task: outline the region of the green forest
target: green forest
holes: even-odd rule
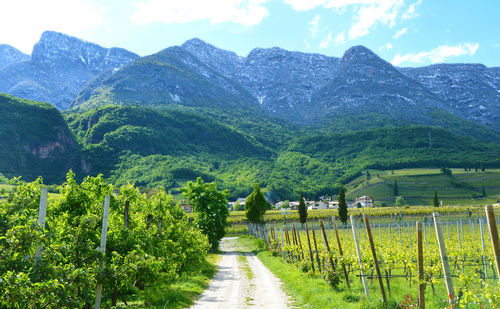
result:
[[[389,119],[379,118],[373,127],[362,129],[355,124],[341,131],[338,127],[295,125],[240,109],[226,111],[215,107],[209,110],[171,105],[167,107],[150,107],[107,105],[94,108],[69,110],[62,114],[49,104],[18,99],[7,95],[0,95],[0,103],[5,106],[0,125],[0,155],[3,159],[0,165],[0,173],[9,178],[20,176],[30,181],[42,175],[46,183],[61,183],[67,170],[72,169],[79,180],[88,175],[101,175],[116,186],[132,183],[142,187],[163,186],[174,194],[188,181],[201,177],[206,181],[216,181],[219,188],[230,190],[230,199],[250,194],[255,183],[259,184],[267,196],[275,200],[297,198],[301,191],[306,198],[337,194],[341,183],[345,184],[363,174],[366,169],[383,170],[422,167],[446,167],[468,168],[478,164],[488,168],[500,166],[500,148],[493,135],[490,141],[475,137],[472,130],[468,136],[453,133],[445,128],[408,124],[391,123]],[[339,122],[344,126],[348,121],[344,116]]]

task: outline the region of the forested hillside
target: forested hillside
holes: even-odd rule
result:
[[[41,175],[49,182],[60,181],[64,179],[64,175],[70,168],[78,170],[85,163],[81,160],[77,143],[63,118],[56,108],[49,104],[20,99],[9,95],[0,94],[1,119],[0,124],[0,172],[7,177],[22,176],[26,179],[33,179]]]

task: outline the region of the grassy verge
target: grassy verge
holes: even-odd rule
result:
[[[177,281],[167,284],[161,284],[146,289],[138,295],[138,299],[127,302],[127,307],[142,308],[148,307],[161,308],[170,308],[174,309],[181,308],[185,308],[193,305],[195,300],[199,297],[208,286],[210,280],[215,274],[217,270],[217,265],[221,257],[219,254],[209,254],[201,265],[195,269],[187,271]],[[121,308],[125,308],[125,304],[121,303],[116,307]]]

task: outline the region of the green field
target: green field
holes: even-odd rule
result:
[[[495,203],[500,196],[500,169],[494,169],[482,171],[464,171],[464,169],[451,169],[456,183],[451,183],[448,177],[442,174],[440,170],[436,168],[417,168],[413,169],[403,169],[391,171],[369,170],[371,178],[367,180],[366,174],[356,178],[346,185],[348,199],[353,200],[357,197],[365,195],[371,196],[379,207],[383,202],[387,205],[394,205],[395,198],[393,194],[394,183],[397,181],[399,192],[399,196],[403,196],[409,205],[431,205],[433,199],[434,191],[436,191],[443,205],[482,205]],[[486,196],[482,197],[482,188],[484,185]]]

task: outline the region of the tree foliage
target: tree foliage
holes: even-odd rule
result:
[[[348,214],[347,205],[345,198],[345,192],[343,187],[341,187],[340,190],[340,192],[338,196],[339,206],[338,212],[339,218],[340,219],[342,223],[346,223],[348,218]]]
[[[437,191],[434,191],[433,206],[435,207],[439,207],[439,202],[438,198]]]
[[[182,193],[188,200],[192,204],[194,212],[196,213],[195,222],[202,232],[207,236],[211,246],[211,250],[214,251],[218,250],[220,241],[225,236],[225,229],[228,225],[227,218],[229,214],[227,198],[229,194],[228,190],[219,191],[216,186],[215,182],[209,183],[205,183],[200,176],[195,182],[189,181],[183,189],[182,187]]]
[[[300,219],[300,223],[304,224],[307,220],[307,208],[305,204],[303,195],[304,194],[300,193],[298,209]]]
[[[40,196],[41,178],[29,184],[17,179],[17,188],[10,193],[6,202],[0,204],[0,286],[0,307],[37,308],[90,307],[94,300],[97,281],[103,284],[103,303],[114,305],[119,294],[123,299],[163,282],[169,282],[179,276],[185,267],[195,267],[203,258],[208,248],[208,240],[189,220],[180,206],[175,204],[172,197],[161,190],[149,199],[132,185],[122,186],[116,196],[112,194],[112,186],[106,183],[101,176],[87,178],[79,184],[70,171],[64,184],[60,188],[60,198],[48,204],[46,228],[37,225]],[[110,196],[107,245],[104,255],[95,248],[99,248],[103,211],[103,200],[106,195]],[[125,228],[124,219],[125,202],[129,205],[129,225]],[[39,246],[43,246],[41,259],[35,259],[33,255]],[[105,267],[99,271],[99,260],[102,256]],[[154,225],[148,225],[146,219],[150,214]]]
[[[246,198],[245,207],[245,213],[247,218],[249,222],[256,223],[263,223],[263,217],[266,211],[267,207],[267,202],[258,184],[255,184],[253,192]]]

